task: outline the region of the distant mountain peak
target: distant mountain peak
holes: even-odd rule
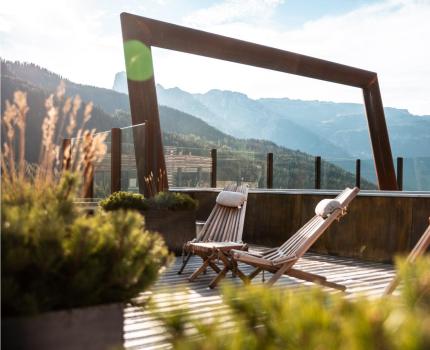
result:
[[[126,72],[124,71],[122,71],[117,73],[116,72],[112,89],[118,92],[128,94],[128,90]]]
[[[160,105],[168,106],[197,117],[223,132],[241,138],[267,139],[287,148],[298,149],[311,154],[331,158],[360,157],[371,158],[372,154],[364,108],[361,103],[339,103],[328,101],[292,99],[288,98],[252,98],[241,92],[219,89],[212,89],[204,93],[191,93],[178,87],[165,88],[157,83],[157,97]],[[385,112],[393,154],[407,156],[428,156],[430,147],[430,119],[411,115],[407,110],[386,107]],[[123,92],[127,92],[127,83],[124,71],[115,76],[115,90]],[[119,84],[124,84],[124,89],[120,89]]]

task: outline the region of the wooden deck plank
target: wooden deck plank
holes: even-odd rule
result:
[[[174,264],[165,271],[151,290],[141,294],[143,299],[150,297],[159,305],[159,311],[165,313],[180,307],[188,307],[191,316],[198,320],[208,320],[216,315],[229,321],[228,309],[221,297],[218,288],[209,290],[208,285],[215,275],[214,271],[209,271],[193,282],[188,282],[186,278],[202,263],[198,257],[192,257],[183,274],[177,274],[181,264],[181,259],[177,257]],[[345,297],[349,299],[362,295],[373,297],[381,296],[385,287],[394,275],[394,269],[392,265],[362,261],[354,259],[308,253],[296,264],[295,268],[325,276],[330,281],[346,285]],[[164,330],[154,314],[149,310],[130,306],[125,309],[124,336],[124,345],[126,349],[164,349],[169,348]],[[311,286],[313,283],[306,282],[287,276],[282,276],[275,286],[279,288],[293,288],[301,286]],[[225,279],[237,286],[243,285],[239,278],[233,278],[229,274]],[[253,271],[252,267],[240,264],[240,268],[247,274]],[[254,284],[261,284],[263,279],[259,276],[254,280]],[[267,282],[271,274],[266,272],[265,277]],[[325,287],[327,291],[335,293],[339,292]],[[263,247],[252,247],[254,249],[259,250]]]

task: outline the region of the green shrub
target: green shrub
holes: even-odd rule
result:
[[[171,192],[160,192],[150,199],[146,199],[143,195],[134,193],[120,191],[113,194],[100,202],[100,206],[107,211],[122,209],[128,210],[135,209],[133,210],[144,211],[150,209],[183,210],[191,210],[197,208],[197,201],[186,194]]]
[[[197,201],[190,197],[189,195],[180,193],[170,192],[160,192],[153,197],[150,201],[150,208],[160,209],[177,210],[191,210],[197,208]]]
[[[142,194],[135,193],[129,192],[119,191],[112,194],[108,197],[101,201],[100,202],[100,206],[106,211],[118,210],[118,209],[143,211],[148,209],[148,203]]]
[[[170,257],[162,239],[158,234],[144,231],[140,214],[125,211],[105,212],[100,211],[91,216],[83,215],[73,203],[76,181],[73,176],[63,176],[59,185],[47,186],[35,191],[31,183],[23,181],[12,184],[3,184],[1,222],[2,277],[2,316],[30,315],[48,311],[116,302],[126,302],[151,285],[156,279],[161,268],[168,263]]]
[[[181,309],[169,311],[158,318],[163,322],[175,349],[203,349],[207,350],[230,349],[310,349],[327,350],[336,349],[347,350],[352,349],[397,350],[430,349],[430,258],[419,260],[415,265],[399,262],[398,267],[403,281],[403,288],[400,296],[372,299],[360,298],[356,300],[348,300],[341,294],[329,294],[318,288],[307,290],[268,288],[264,286],[252,286],[241,288],[223,287],[223,295],[228,307],[227,316],[219,317],[209,322],[201,322],[193,321],[190,313]],[[195,335],[190,336],[190,329],[194,329]]]

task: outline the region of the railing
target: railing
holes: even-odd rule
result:
[[[119,128],[114,128],[108,131],[99,134],[106,134],[105,143],[107,147],[107,151],[100,163],[95,166],[93,177],[91,184],[84,195],[85,198],[102,198],[107,196],[111,193],[121,190],[135,192],[139,192],[139,186],[137,181],[136,158],[136,154],[133,141],[134,137],[144,137],[145,133],[145,124],[139,124],[131,127]],[[69,145],[75,147],[81,140],[77,138],[64,139],[62,144],[63,150]],[[138,153],[139,157],[144,156]]]
[[[377,185],[374,163],[372,159],[330,158],[315,157],[301,152],[277,153],[262,153],[226,150],[222,148],[210,149],[176,146],[174,142],[165,142],[164,151],[169,187],[222,187],[229,182],[246,183],[252,188],[307,189],[339,189],[349,186],[356,186],[362,189],[377,189]],[[100,198],[119,190],[135,192],[139,191],[136,156],[140,162],[144,162],[144,152],[136,152],[134,148],[134,137],[145,137],[145,123],[131,127],[111,129],[106,138],[108,150],[103,160],[95,169],[92,188],[86,196]],[[414,158],[396,157],[396,164],[399,190],[416,191],[430,191],[430,157]],[[62,144],[75,143],[76,139],[66,140]]]

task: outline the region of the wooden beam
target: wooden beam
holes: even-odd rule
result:
[[[121,19],[125,52],[131,111],[133,124],[148,121],[148,137],[146,143],[135,139],[136,153],[145,148],[145,161],[137,166],[139,182],[151,172],[165,171],[165,163],[162,149],[157,100],[153,73],[151,47],[153,46],[171,50],[239,63],[326,81],[362,88],[364,95],[366,110],[378,181],[380,190],[396,190],[397,186],[382,102],[376,73],[369,71],[295,53],[176,25],[122,12]],[[134,55],[130,55],[129,47],[142,47]],[[167,176],[163,186],[167,189]]]
[[[287,51],[232,38],[211,33],[138,16],[127,13],[121,13],[121,20],[129,25],[137,28],[149,38],[151,46],[214,58],[253,66],[327,81],[364,88],[376,74],[373,72]]]
[[[380,190],[398,190],[392,155],[382,102],[379,86],[377,78],[375,78],[368,87],[363,89],[364,98],[371,143],[373,151],[376,173]]]
[[[127,21],[125,17],[121,16],[121,20],[126,68],[132,123],[133,125],[145,123],[146,131],[144,137],[139,137],[141,133],[140,130],[133,130],[136,159],[137,176],[139,185],[139,191],[146,196],[150,196],[156,194],[159,189],[168,189],[168,185],[160,125],[158,106],[155,83],[153,71],[152,56],[150,42],[151,40],[145,27],[133,21]],[[150,183],[144,180],[151,177],[154,180]]]

